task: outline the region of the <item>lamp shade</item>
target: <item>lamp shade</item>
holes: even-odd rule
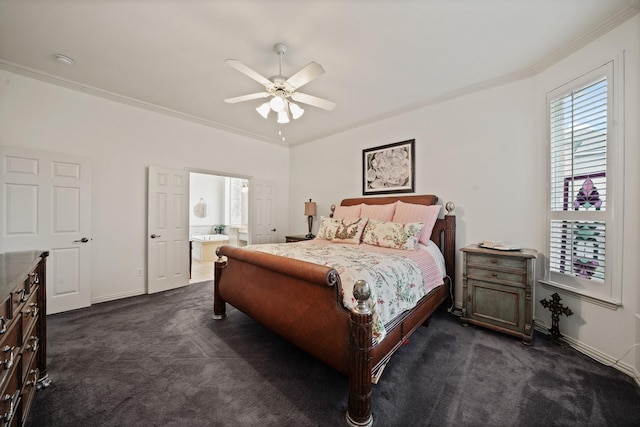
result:
[[[311,199],[310,198],[309,202],[305,202],[305,206],[304,215],[307,216],[316,216],[316,210],[317,208],[316,203],[311,201]]]
[[[288,121],[290,121],[286,110],[282,110],[282,111],[277,112],[278,116],[277,122],[281,124],[285,124],[290,122]]]
[[[295,120],[301,117],[304,113],[304,109],[292,102],[289,102],[289,108],[293,119]]]
[[[268,102],[266,102],[264,103],[255,110],[262,116],[262,117],[266,119],[268,117],[269,113],[271,110],[270,103]]]

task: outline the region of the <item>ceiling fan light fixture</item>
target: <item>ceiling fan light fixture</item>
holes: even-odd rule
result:
[[[263,118],[267,119],[270,111],[271,111],[271,107],[269,102],[265,102],[255,109]]]
[[[295,120],[301,117],[304,113],[304,109],[303,109],[298,105],[292,102],[289,102],[289,108],[293,119]]]
[[[286,105],[286,101],[283,96],[282,96],[278,94],[273,97],[270,102],[270,106],[272,110],[279,113],[285,110]]]
[[[288,121],[290,121],[286,110],[284,108],[283,110],[278,112],[278,118],[277,122],[281,124],[285,124],[290,122]]]

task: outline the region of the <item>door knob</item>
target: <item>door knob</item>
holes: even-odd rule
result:
[[[158,238],[162,236],[160,235],[152,234],[150,237],[153,238]]]
[[[275,232],[277,230],[274,228],[269,231]]]
[[[73,243],[86,243],[90,240],[88,238],[84,237],[78,240],[74,240]]]

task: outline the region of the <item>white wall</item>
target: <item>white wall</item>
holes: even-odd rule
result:
[[[561,332],[573,339],[580,349],[610,362],[622,356],[633,343],[639,341],[638,320],[634,314],[640,312],[640,273],[637,258],[640,236],[637,218],[640,183],[637,164],[640,157],[638,145],[639,74],[639,15],[558,64],[537,76],[460,97],[294,148],[291,153],[290,233],[306,231],[303,202],[310,197],[317,201],[319,215],[328,215],[330,206],[346,197],[359,197],[362,193],[362,149],[410,139],[416,139],[416,194],[432,193],[440,196],[442,204],[450,200],[456,204],[458,248],[483,239],[505,240],[539,250],[541,262],[546,252],[546,154],[545,95],[551,81],[564,82],[591,69],[594,57],[611,56],[626,48],[626,113],[625,226],[623,286],[623,307],[613,311],[558,293],[577,314],[561,320]],[[538,302],[554,292],[537,285],[535,291],[535,317],[550,326],[550,315]],[[638,353],[632,352],[623,362],[624,370],[640,379]],[[461,258],[457,255],[456,302],[461,303]],[[538,279],[541,265],[538,261]]]
[[[0,144],[87,157],[92,160],[92,256],[91,275],[92,302],[98,302],[147,292],[145,278],[135,276],[138,268],[146,269],[146,247],[147,241],[146,222],[146,168],[151,165],[182,169],[189,168],[239,175],[275,182],[281,195],[286,195],[289,190],[289,153],[287,148],[269,144],[87,94],[5,71],[0,69]],[[288,221],[288,203],[284,196],[275,205],[279,231],[285,228]]]
[[[196,229],[201,234],[213,233],[212,226],[225,223],[225,201],[226,197],[225,188],[225,177],[223,176],[195,173],[190,173],[190,182],[189,223],[192,234]],[[205,217],[201,218],[195,216],[193,209],[195,205],[199,203],[202,199],[207,206]]]

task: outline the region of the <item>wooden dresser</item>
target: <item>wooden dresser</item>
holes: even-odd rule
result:
[[[23,425],[26,421],[36,389],[49,386],[46,368],[46,262],[48,251],[24,251],[0,254],[0,364],[0,415],[3,425],[12,426]]]
[[[471,323],[516,336],[521,338],[523,343],[531,345],[533,337],[533,299],[535,263],[537,251],[530,249],[523,249],[515,251],[502,251],[482,248],[477,245],[471,245],[461,249],[464,254],[463,261],[463,295],[461,320],[464,325]]]

